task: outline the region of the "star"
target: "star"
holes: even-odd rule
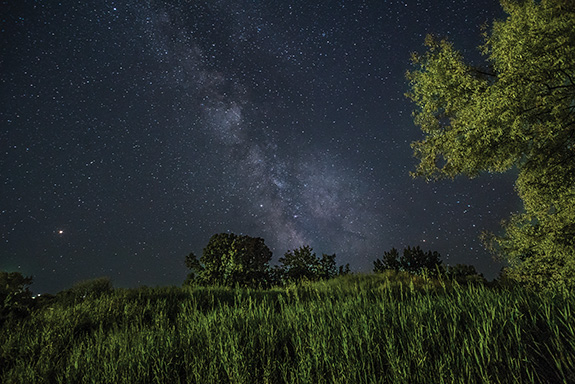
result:
[[[11,38],[0,44],[0,56],[6,61],[0,89],[1,141],[6,144],[0,152],[2,193],[0,197],[0,255],[9,255],[8,265],[24,258],[37,291],[55,293],[87,277],[88,271],[113,269],[119,285],[180,284],[186,277],[180,263],[190,251],[200,254],[212,235],[226,231],[264,238],[277,260],[286,250],[309,244],[319,253],[337,253],[338,264],[349,263],[354,271],[371,272],[373,260],[394,247],[420,244],[462,263],[472,263],[476,256],[484,259],[475,266],[488,276],[500,270],[477,240],[480,232],[498,230],[500,220],[520,207],[511,179],[491,175],[485,180],[429,185],[408,175],[415,165],[410,144],[421,135],[410,114],[413,107],[405,97],[405,74],[412,51],[422,51],[425,33],[457,37],[457,48],[470,52],[481,43],[481,24],[504,15],[497,1],[483,0],[468,3],[463,14],[458,0],[438,0],[426,8],[405,8],[406,2],[368,2],[357,0],[334,2],[260,2],[154,0],[126,8],[114,0],[76,9],[45,1],[40,14],[33,2],[22,2],[18,15],[6,19],[2,27]],[[38,261],[46,254],[72,272],[56,279],[48,272],[56,267]],[[29,249],[47,249],[43,254]],[[166,276],[155,271],[171,271]]]

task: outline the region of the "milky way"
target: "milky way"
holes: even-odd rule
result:
[[[264,111],[276,107],[252,100],[249,88],[233,73],[209,69],[209,56],[178,22],[183,11],[179,9],[170,11],[162,8],[151,13],[149,31],[153,51],[158,52],[158,61],[168,64],[168,72],[173,79],[171,86],[186,88],[187,108],[199,112],[201,128],[206,130],[211,142],[210,148],[215,148],[220,156],[228,160],[223,167],[213,172],[221,172],[221,188],[228,193],[241,193],[241,201],[248,213],[249,221],[246,226],[253,225],[276,249],[285,250],[313,243],[321,238],[324,244],[335,250],[358,250],[376,246],[379,242],[374,229],[383,227],[378,217],[370,213],[371,207],[365,202],[370,182],[347,169],[337,154],[323,153],[318,149],[316,153],[296,144],[287,145],[278,138]],[[245,44],[248,38],[244,36],[235,40],[233,34],[224,44],[235,53],[241,49],[235,45]],[[246,20],[238,23],[236,30],[246,31],[254,28],[253,22]],[[228,19],[233,12],[228,8],[228,12],[222,12],[221,19]],[[294,129],[295,135],[306,134]],[[322,228],[331,228],[323,234]]]
[[[10,3],[2,17],[0,165],[3,190],[0,200],[0,268],[35,276],[35,289],[55,291],[82,279],[108,274],[119,287],[146,284],[180,284],[185,277],[184,256],[192,251],[199,255],[213,233],[232,232],[262,237],[274,253],[274,261],[290,249],[310,244],[317,253],[336,253],[338,263],[350,263],[352,270],[369,271],[375,258],[392,247],[416,245],[441,252],[444,262],[474,264],[491,279],[501,268],[482,247],[477,237],[482,230],[498,230],[499,221],[520,208],[512,186],[513,175],[487,175],[471,181],[460,178],[431,185],[408,176],[415,164],[409,144],[421,136],[412,121],[405,77],[411,52],[423,49],[424,35],[429,32],[448,36],[471,60],[481,60],[474,47],[481,43],[480,25],[504,14],[493,1],[330,1],[326,2],[202,1],[67,1],[43,3],[27,0]]]

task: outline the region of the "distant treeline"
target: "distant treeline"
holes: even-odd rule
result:
[[[191,270],[185,284],[208,286],[215,285],[232,287],[237,286],[266,287],[279,286],[303,280],[314,281],[332,278],[350,273],[349,264],[337,266],[336,255],[323,254],[319,258],[310,246],[305,246],[286,252],[279,260],[279,265],[270,266],[272,252],[265,244],[264,239],[244,235],[240,236],[232,233],[222,233],[212,236],[199,259],[191,252],[186,258],[186,266]],[[374,272],[382,272],[386,270],[403,271],[418,275],[426,274],[428,276],[455,279],[460,283],[476,282],[485,283],[486,279],[471,266],[461,264],[446,267],[442,265],[439,253],[430,251],[425,252],[418,246],[405,248],[402,255],[394,248],[384,253],[383,258],[374,260]]]
[[[212,235],[199,260],[193,252],[185,257],[185,263],[190,271],[183,286],[207,286],[255,288],[265,289],[286,286],[304,281],[310,282],[330,279],[350,274],[349,264],[337,265],[335,254],[316,255],[311,247],[306,245],[296,249],[287,251],[279,260],[279,264],[271,266],[272,253],[262,238],[226,233]],[[113,291],[112,281],[107,276],[78,282],[70,288],[53,295],[39,295],[34,298],[29,288],[33,281],[33,277],[26,277],[18,272],[0,272],[0,324],[9,318],[25,318],[33,309],[41,307],[56,300],[61,303],[74,303],[90,297],[97,297]],[[401,254],[395,248],[383,253],[383,257],[374,261],[373,273],[381,273],[391,271],[406,273],[412,275],[454,282],[461,285],[476,284],[486,285],[487,281],[482,274],[478,273],[474,266],[459,264],[455,266],[443,266],[439,252],[423,251],[420,246],[405,248]],[[507,285],[511,284],[504,271],[491,285]]]

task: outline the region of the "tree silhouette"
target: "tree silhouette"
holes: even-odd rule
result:
[[[0,271],[0,324],[6,319],[10,317],[22,317],[28,314],[29,308],[31,304],[31,299],[32,295],[28,286],[32,284],[33,278],[24,276],[18,272],[10,272]]]
[[[311,247],[307,245],[291,251],[287,251],[283,257],[279,258],[279,262],[282,263],[282,267],[284,279],[290,281],[294,281],[303,279],[314,280],[318,279],[320,268],[319,261]]]
[[[388,252],[384,252],[383,260],[377,259],[374,262],[374,272],[382,272],[386,270],[406,271],[415,274],[420,274],[424,271],[431,275],[437,275],[438,270],[441,271],[442,265],[439,252],[431,251],[425,252],[418,246],[412,248],[408,246],[400,257],[397,249],[393,248]]]
[[[246,236],[239,236],[232,233],[221,233],[212,236],[203,251],[202,257],[198,261],[194,254],[190,253],[186,258],[186,265],[191,271],[187,281],[206,285],[245,286],[255,286],[269,283],[269,262],[272,256],[272,252],[265,244],[263,239]]]
[[[382,260],[378,259],[374,260],[374,272],[382,272],[385,270],[400,270],[400,265],[399,258],[400,258],[398,250],[395,248],[393,248],[389,251],[384,251],[384,254]]]
[[[304,279],[311,280],[329,279],[339,275],[343,275],[349,273],[349,264],[342,266],[336,266],[336,255],[322,254],[322,258],[318,258],[310,246],[304,246],[285,253],[284,257],[280,258],[279,261],[282,265],[278,268],[282,279],[286,281],[296,281]]]
[[[451,280],[457,281],[457,283],[466,285],[472,283],[485,284],[487,281],[483,275],[477,272],[474,266],[462,264],[458,264],[454,266],[448,266],[446,272],[446,276]]]

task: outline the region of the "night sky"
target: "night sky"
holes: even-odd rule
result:
[[[404,95],[409,90],[405,75],[412,51],[422,51],[426,33],[449,37],[470,60],[480,63],[481,25],[505,16],[496,0],[316,1],[179,0],[117,1],[103,0],[67,1],[4,0],[0,2],[1,22],[0,59],[0,269],[34,276],[33,292],[56,292],[84,279],[109,275],[116,287],[181,285],[187,273],[183,259],[191,250],[199,256],[212,234],[228,231],[263,238],[274,253],[274,262],[288,250],[310,244],[316,253],[337,253],[337,264],[350,263],[352,271],[371,272],[373,261],[387,250],[412,245],[440,252],[445,264],[472,264],[489,279],[496,277],[502,265],[494,261],[477,238],[482,230],[498,230],[500,221],[522,207],[513,187],[514,174],[486,175],[470,181],[463,177],[430,184],[409,175],[417,163],[409,143],[423,136],[410,115],[414,107]]]

